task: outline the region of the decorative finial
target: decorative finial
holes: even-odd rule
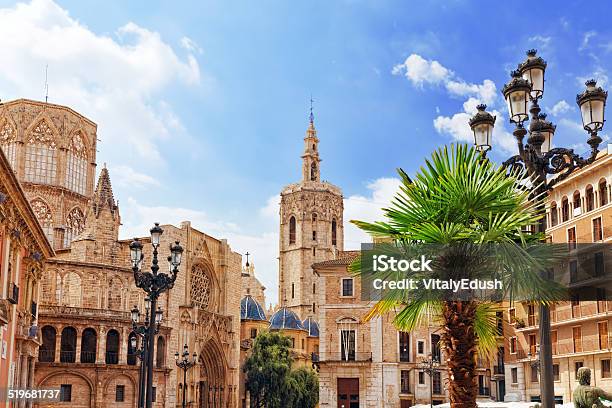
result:
[[[487,106],[486,104],[480,104],[476,106],[477,110],[482,112],[486,110]]]
[[[535,49],[528,49],[526,53],[528,57],[535,57],[537,53],[537,50]]]
[[[522,78],[522,75],[520,71],[518,70],[515,70],[511,71],[511,77],[514,78]]]
[[[248,268],[250,265],[249,261],[249,257],[250,253],[247,251],[245,255],[246,255],[246,267]]]
[[[309,117],[310,121],[310,124],[314,124],[313,104],[314,101],[311,93],[310,104],[310,113]]]
[[[597,82],[595,79],[590,79],[586,81],[585,84],[588,87],[592,87],[594,88],[596,86]]]

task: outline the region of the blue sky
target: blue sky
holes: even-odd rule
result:
[[[527,7],[491,7],[489,3],[464,1],[405,2],[399,1],[332,1],[284,2],[279,1],[153,2],[35,0],[19,4],[0,0],[0,99],[24,98],[43,99],[44,67],[49,64],[50,102],[69,105],[98,123],[99,148],[98,163],[107,162],[124,221],[123,236],[142,235],[154,220],[174,223],[191,218],[195,226],[219,238],[226,237],[236,251],[253,253],[258,273],[268,288],[269,301],[276,301],[277,210],[275,197],[283,186],[299,179],[302,140],[307,124],[310,94],[315,100],[315,121],[319,132],[323,178],[340,186],[345,193],[346,218],[376,219],[396,188],[395,167],[414,172],[435,147],[470,136],[466,123],[478,100],[487,102],[498,117],[493,158],[499,160],[512,153],[513,145],[500,92],[511,68],[524,59],[524,50],[534,47],[548,62],[546,89],[542,106],[558,127],[555,143],[585,150],[586,135],[581,131],[575,97],[586,78],[594,77],[607,87],[612,66],[612,30],[604,17],[612,13],[612,5],[604,1],[585,3],[541,1]],[[349,228],[346,245],[356,247],[364,236]]]

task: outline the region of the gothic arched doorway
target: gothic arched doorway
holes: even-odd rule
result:
[[[199,386],[199,408],[224,408],[228,406],[228,394],[226,382],[226,372],[225,359],[219,345],[214,340],[209,340],[199,354],[200,379]]]

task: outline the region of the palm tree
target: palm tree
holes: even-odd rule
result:
[[[492,244],[503,245],[502,262],[496,264],[496,276],[503,280],[507,293],[515,297],[529,293],[540,301],[547,302],[554,300],[559,292],[545,283],[538,273],[545,265],[535,254],[535,244],[541,237],[525,232],[528,227],[536,223],[543,215],[530,199],[525,187],[524,173],[517,170],[508,175],[506,170],[481,157],[476,150],[465,145],[458,144],[436,150],[412,180],[400,168],[401,186],[389,208],[384,209],[385,221],[370,223],[355,220],[351,221],[374,237],[377,242],[388,242],[385,250],[401,248],[404,252],[413,245],[434,244],[443,246]],[[411,331],[428,319],[434,319],[441,327],[441,339],[447,358],[450,403],[453,408],[475,407],[478,388],[476,381],[476,354],[492,356],[497,346],[496,311],[501,306],[494,301],[470,299],[454,299],[422,289],[387,291],[371,310],[366,319],[382,315],[392,310],[399,310],[394,319],[395,326],[401,331]],[[473,271],[470,262],[481,258],[477,256],[464,256],[470,250],[450,252],[451,274],[458,269]],[[364,281],[369,272],[362,257],[351,266],[351,270],[360,274]],[[422,278],[427,272],[413,275]]]

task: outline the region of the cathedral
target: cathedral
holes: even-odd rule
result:
[[[135,306],[141,311],[145,310],[145,293],[135,286],[129,260],[129,240],[118,239],[121,222],[119,207],[113,193],[109,171],[103,166],[96,183],[96,124],[68,107],[22,99],[0,104],[0,146],[54,252],[54,256],[45,260],[40,285],[40,301],[29,319],[39,325],[29,338],[39,345],[35,370],[23,370],[23,379],[10,378],[7,384],[22,384],[31,388],[55,388],[61,390],[60,404],[83,408],[136,407],[139,361],[130,341],[134,334],[129,311]],[[241,255],[233,251],[226,240],[212,237],[194,228],[187,220],[179,226],[163,225],[161,257],[167,256],[169,243],[179,241],[186,251],[174,289],[162,295],[159,302],[163,313],[159,334],[155,340],[154,407],[175,407],[184,397],[191,407],[237,407],[240,365],[240,329]],[[185,344],[198,355],[197,365],[189,371],[186,383],[178,378],[173,356]],[[151,256],[147,237],[141,239],[145,244],[145,265]]]

